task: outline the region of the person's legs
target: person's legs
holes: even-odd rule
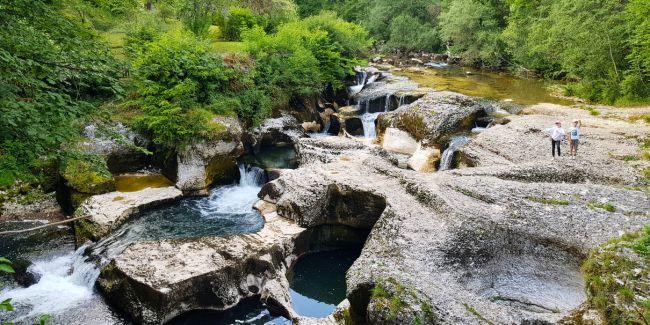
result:
[[[555,157],[555,147],[556,143],[555,140],[551,139],[551,148],[552,156]]]
[[[562,141],[556,141],[557,151],[558,158],[560,156],[561,156],[560,146],[561,142]]]

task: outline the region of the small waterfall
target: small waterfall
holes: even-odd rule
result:
[[[385,105],[384,112],[389,112],[390,110],[390,103],[392,95],[393,94],[387,94],[385,100]]]
[[[376,137],[376,133],[375,122],[378,116],[381,112],[379,113],[364,113],[364,114],[360,116],[360,118],[362,122],[364,133],[364,138],[368,139],[372,139]]]
[[[404,93],[400,95],[399,100],[398,106],[402,106],[406,104],[406,94]]]
[[[475,121],[473,128],[471,130],[472,133],[481,133],[487,129],[486,127],[479,127],[477,123]]]
[[[366,71],[362,70],[357,72],[356,77],[356,84],[348,88],[348,90],[349,96],[353,96],[360,92],[366,84],[367,82],[368,76]]]
[[[451,165],[453,161],[454,155],[458,148],[466,144],[469,140],[468,136],[462,135],[459,135],[451,137],[448,148],[443,152],[441,157],[439,169],[441,171],[450,169]]]
[[[240,176],[239,187],[258,187],[262,185],[266,182],[266,176],[265,171],[261,168],[254,166],[250,166],[243,164],[239,164],[239,172]]]

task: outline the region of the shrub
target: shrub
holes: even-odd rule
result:
[[[237,41],[241,40],[241,33],[256,26],[264,28],[266,25],[263,18],[255,15],[249,8],[232,8],[224,24],[223,32],[223,36],[226,40],[233,41]]]

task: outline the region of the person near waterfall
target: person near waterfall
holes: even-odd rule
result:
[[[578,147],[580,138],[580,133],[581,121],[577,120],[574,120],[571,128],[569,128],[569,138],[570,150],[570,154],[574,159],[577,154]]]
[[[554,126],[545,130],[549,133],[551,140],[551,151],[554,158],[555,156],[556,149],[558,157],[562,155],[561,154],[560,145],[566,134],[564,130],[561,125],[561,123],[559,120],[554,123]]]

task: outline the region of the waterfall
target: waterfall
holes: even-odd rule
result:
[[[384,112],[389,112],[390,110],[390,100],[392,96],[392,94],[387,94],[385,100],[385,105]]]
[[[85,244],[75,251],[62,255],[34,260],[33,264],[29,267],[29,271],[39,275],[38,282],[28,287],[10,287],[0,290],[0,301],[11,298],[16,310],[7,315],[0,315],[0,321],[5,321],[4,316],[8,316],[17,323],[33,323],[33,319],[44,314],[55,316],[74,314],[96,305],[101,298],[94,288],[101,269],[133,243],[137,241],[151,239],[152,229],[137,221],[142,219],[134,219],[95,244]],[[233,224],[240,223],[252,214],[257,214],[251,207],[258,200],[257,196],[262,184],[266,182],[266,175],[264,170],[258,167],[241,164],[239,166],[240,179],[238,183],[214,188],[208,197],[185,199],[175,204],[179,209],[172,212],[163,209],[164,213],[194,213],[198,215],[198,228],[205,222],[218,219],[231,220]],[[168,233],[171,239],[180,229],[161,228],[155,231]]]
[[[472,133],[480,133],[486,130],[488,128],[484,127],[479,127],[477,123],[475,121],[474,126],[471,130]]]
[[[405,104],[406,98],[406,94],[404,93],[402,93],[399,98],[399,101],[398,106],[406,105]]]
[[[363,70],[357,72],[356,77],[356,84],[348,88],[349,96],[353,96],[360,92],[362,90],[366,83],[368,78],[367,72]]]
[[[454,156],[454,154],[458,148],[466,144],[469,140],[468,136],[462,135],[459,135],[451,137],[448,148],[443,152],[441,157],[439,169],[441,171],[450,169]]]
[[[362,122],[364,134],[364,138],[368,139],[372,139],[376,137],[376,133],[375,122],[378,116],[381,112],[379,113],[365,113],[360,116],[360,118]]]

